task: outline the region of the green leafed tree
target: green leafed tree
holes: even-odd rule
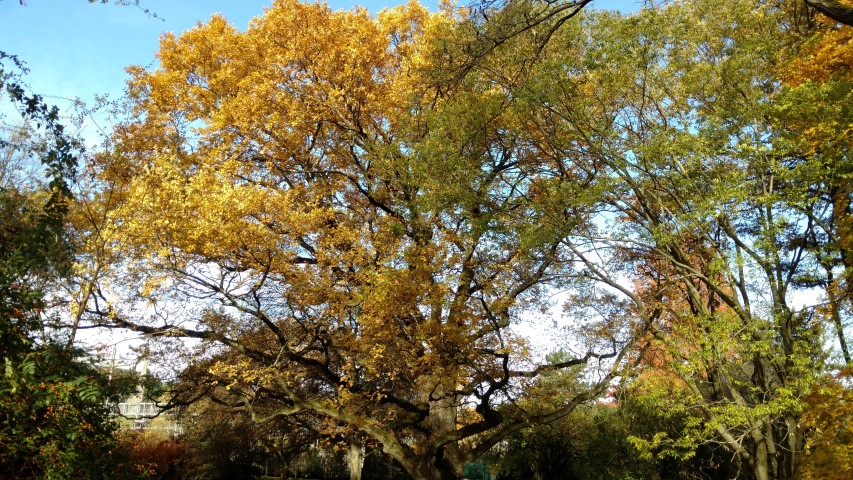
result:
[[[761,2],[687,1],[626,16],[603,14],[588,18],[585,36],[553,38],[523,95],[527,104],[518,111],[540,156],[553,158],[549,205],[552,222],[563,222],[567,209],[582,207],[594,212],[591,230],[562,242],[587,264],[587,292],[573,297],[569,305],[580,313],[613,312],[604,328],[643,311],[654,319],[632,386],[654,406],[681,420],[681,431],[634,439],[641,449],[690,458],[697,445],[718,445],[728,450],[745,478],[785,479],[798,477],[806,433],[800,420],[815,379],[824,371],[823,326],[828,321],[819,293],[808,293],[803,278],[820,274],[822,257],[811,245],[826,232],[813,213],[833,208],[824,183],[807,173],[819,169],[824,159],[806,154],[786,137],[785,125],[775,119],[783,103],[776,71],[787,40],[777,6]]]

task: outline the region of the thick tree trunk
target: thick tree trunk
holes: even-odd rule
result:
[[[360,438],[356,435],[349,435],[349,447],[347,453],[347,459],[350,475],[350,480],[361,480],[365,456],[364,446]]]
[[[414,480],[462,480],[462,468],[457,469],[448,464],[442,464],[441,459],[422,459],[417,464],[412,466],[414,468],[407,468],[408,472],[412,476]]]
[[[446,373],[442,377],[425,379],[421,386],[420,401],[429,405],[429,413],[423,424],[429,434],[418,440],[413,450],[418,452],[408,458],[397,458],[414,480],[461,480],[467,459],[457,443],[449,443],[442,445],[436,445],[434,440],[457,430],[458,399],[454,393],[455,377]]]
[[[771,476],[771,472],[766,440],[762,434],[756,433],[753,437],[756,443],[754,455],[755,462],[754,467],[754,472],[755,480],[776,480]]]
[[[782,424],[777,424],[778,432],[768,421],[762,430],[753,432],[750,451],[753,461],[751,465],[754,480],[798,480],[802,453],[804,449],[804,438],[802,430],[799,426],[799,417],[794,415],[786,415]]]
[[[786,418],[787,432],[787,446],[785,460],[783,464],[785,479],[795,480],[799,479],[799,475],[802,453],[804,450],[804,436],[801,427],[799,426],[800,420],[799,416],[789,415]]]

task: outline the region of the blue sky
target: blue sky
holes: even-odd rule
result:
[[[26,6],[21,6],[18,0],[0,0],[0,51],[16,55],[27,63],[30,72],[25,81],[32,91],[44,95],[48,101],[61,107],[67,103],[63,99],[79,98],[89,104],[96,94],[107,94],[114,99],[122,95],[126,75],[123,69],[129,65],[152,65],[161,32],[180,33],[209,18],[215,13],[220,13],[238,28],[243,29],[254,16],[260,15],[273,0],[140,0],[141,6],[155,12],[159,18],[153,18],[133,6],[116,6],[113,0],[107,4],[90,4],[85,0],[26,0]],[[359,4],[373,12],[400,4],[406,0],[329,0],[328,4],[335,9],[347,9]],[[637,0],[597,0],[592,4],[598,9],[636,9],[641,2]],[[434,8],[439,0],[421,0]]]

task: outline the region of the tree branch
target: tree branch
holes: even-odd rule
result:
[[[853,7],[849,7],[835,0],[804,0],[806,4],[828,17],[838,22],[848,26],[853,26]]]

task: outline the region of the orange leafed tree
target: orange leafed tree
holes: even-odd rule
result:
[[[86,304],[87,316],[97,324],[133,329],[152,335],[196,337],[229,353],[210,370],[242,395],[257,418],[307,411],[373,438],[416,479],[460,478],[464,465],[522,426],[558,418],[603,391],[614,373],[606,370],[592,388],[533,415],[514,405],[529,381],[541,373],[620,353],[615,348],[550,365],[530,365],[524,345],[507,327],[536,301],[547,285],[573,274],[572,254],[558,247],[570,229],[582,227],[583,219],[557,227],[543,227],[530,194],[541,164],[513,131],[506,89],[473,73],[447,87],[433,69],[465,49],[457,31],[460,15],[449,11],[432,13],[415,4],[381,12],[375,20],[364,10],[333,12],[324,5],[280,0],[241,33],[219,16],[179,36],[163,37],[156,71],[130,68],[129,95],[133,116],[116,130],[111,151],[99,158],[98,172],[110,189],[109,211],[97,218],[107,218],[118,241],[100,243],[102,250],[122,249],[122,260],[111,272],[129,275],[126,290],[161,312],[180,302],[191,302],[197,314],[190,318],[162,315],[147,323],[98,288]]]

